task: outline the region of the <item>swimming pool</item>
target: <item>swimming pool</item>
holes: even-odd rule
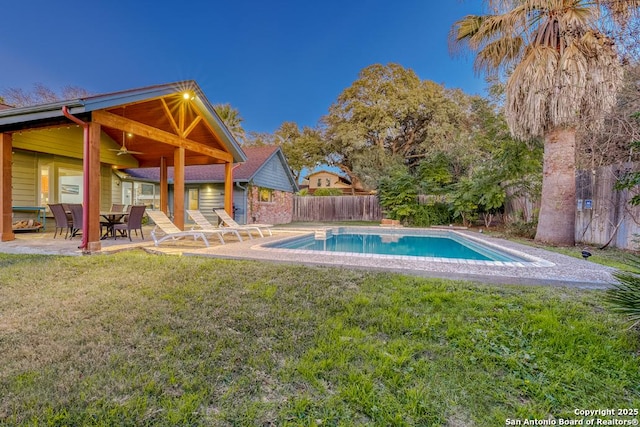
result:
[[[490,244],[455,231],[446,230],[361,228],[357,227],[338,227],[329,229],[319,230],[314,233],[261,245],[266,248],[312,255],[316,253],[339,254],[346,256],[376,256],[400,259],[421,259],[438,262],[460,262],[477,264],[523,266],[534,264],[540,265],[539,260],[523,254]]]

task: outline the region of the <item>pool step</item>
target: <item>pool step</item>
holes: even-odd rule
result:
[[[331,238],[333,234],[331,229],[323,229],[319,230],[315,230],[315,240],[327,240]]]

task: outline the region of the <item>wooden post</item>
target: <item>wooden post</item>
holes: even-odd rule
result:
[[[185,185],[185,149],[181,147],[174,149],[174,184],[173,217],[173,222],[179,229],[184,230],[184,225],[185,217],[184,219]]]
[[[12,135],[8,133],[0,133],[0,223],[0,241],[10,241],[16,239],[12,227],[13,212],[12,211]]]
[[[159,205],[160,210],[166,214],[168,214],[168,171],[167,162],[165,157],[161,157],[160,162],[160,207]]]
[[[100,233],[100,189],[101,175],[100,171],[101,167],[100,162],[100,143],[101,125],[91,122],[89,124],[89,154],[88,159],[83,160],[89,163],[89,188],[85,188],[84,191],[88,191],[90,196],[88,210],[88,218],[85,219],[86,223],[85,228],[87,231],[87,245],[86,250],[91,253],[96,252],[101,250]]]
[[[225,181],[224,186],[225,190],[224,195],[224,204],[225,210],[232,218],[234,214],[233,211],[233,162],[225,162]]]

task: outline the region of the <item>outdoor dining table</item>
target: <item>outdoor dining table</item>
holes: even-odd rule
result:
[[[105,219],[106,225],[106,230],[101,237],[101,241],[109,237],[115,237],[113,226],[121,222],[122,219],[129,215],[125,212],[116,212],[106,211],[104,212],[100,212],[101,217]]]

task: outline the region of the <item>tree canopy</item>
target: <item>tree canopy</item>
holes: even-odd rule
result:
[[[307,127],[300,128],[295,122],[283,122],[274,133],[261,133],[251,132],[245,143],[245,146],[278,145],[282,150],[290,167],[293,176],[297,182],[303,169],[310,169],[326,161],[321,131],[315,128]]]
[[[83,88],[75,86],[65,86],[58,92],[40,83],[35,83],[31,91],[20,88],[8,88],[2,91],[0,99],[3,99],[5,104],[15,107],[23,107],[41,104],[50,103],[71,99],[82,98],[92,95],[89,91]]]
[[[362,70],[357,80],[340,94],[336,102],[330,106],[329,113],[321,120],[325,130],[326,150],[330,162],[341,169],[355,182],[359,180],[371,187],[383,176],[398,165],[405,165],[414,169],[433,146],[442,146],[459,136],[464,116],[448,91],[436,83],[421,80],[413,71],[396,64],[374,64]]]
[[[225,104],[218,104],[213,107],[215,111],[225,124],[236,140],[240,143],[244,142],[246,138],[246,133],[242,125],[243,119],[237,109],[227,103]]]

